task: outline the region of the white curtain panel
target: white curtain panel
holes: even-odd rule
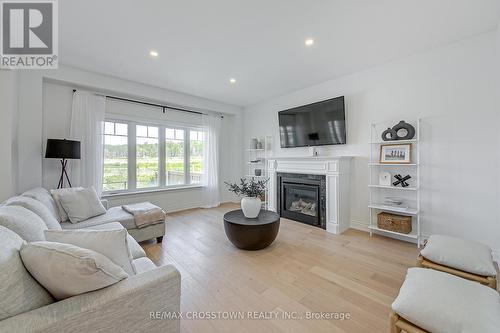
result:
[[[69,161],[73,186],[89,187],[93,186],[100,197],[102,188],[103,165],[104,123],[106,98],[89,92],[77,91],[73,95],[70,134],[70,139],[80,141],[81,143],[81,160]]]
[[[202,122],[205,130],[204,147],[203,179],[204,189],[203,187],[205,207],[208,208],[220,206],[219,170],[219,148],[221,124],[221,120],[220,116],[202,115]]]

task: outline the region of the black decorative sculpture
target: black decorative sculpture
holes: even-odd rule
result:
[[[388,129],[386,130],[382,133],[382,137],[383,141],[388,141],[397,140],[397,132],[390,128],[386,128]]]
[[[407,176],[403,177],[399,174],[396,174],[394,177],[398,180],[395,182],[393,182],[393,186],[397,186],[397,185],[401,184],[402,187],[408,187],[409,185],[406,181],[412,178],[410,175],[405,175]]]
[[[411,124],[404,122],[406,121],[401,121],[396,125],[392,128],[396,133],[397,139],[398,140],[412,140],[415,135],[415,129]],[[407,133],[403,136],[402,133]]]
[[[410,124],[404,121],[400,121],[400,122],[391,128],[389,128],[382,133],[382,139],[383,141],[406,140],[410,140],[414,138],[415,134],[415,128]]]

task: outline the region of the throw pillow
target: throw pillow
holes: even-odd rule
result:
[[[114,263],[122,268],[128,275],[135,275],[135,271],[131,251],[129,247],[126,229],[114,229],[110,230],[46,230],[45,237],[46,241],[70,244],[97,252],[105,256]]]
[[[16,233],[0,225],[0,321],[9,317],[22,313],[50,304],[54,301],[50,294],[31,276],[24,266],[19,254],[19,252],[24,242]]]
[[[54,298],[60,300],[106,287],[125,279],[128,275],[123,269],[101,254],[91,250],[68,244],[49,242],[44,241],[24,244],[21,249],[20,254],[25,267],[35,279],[51,293]]]
[[[49,210],[46,206],[39,201],[30,197],[21,196],[17,196],[8,199],[5,204],[7,206],[18,206],[23,207],[31,211],[39,216],[45,223],[48,229],[53,230],[61,230],[61,226],[58,221]]]
[[[23,193],[21,196],[25,197],[29,197],[34,199],[40,202],[45,206],[46,206],[49,211],[54,218],[59,219],[57,208],[52,196],[48,190],[44,188],[33,188]]]
[[[50,190],[50,192],[54,201],[58,215],[59,221],[60,223],[69,221],[68,215],[67,214],[61,204],[60,199],[64,194],[75,191],[81,190],[84,188],[80,187],[76,187],[78,188],[68,188],[56,189]]]
[[[77,223],[99,215],[105,214],[106,210],[100,201],[94,188],[92,187],[63,193],[59,196],[59,200],[71,223]]]
[[[45,240],[44,231],[47,227],[41,218],[37,215],[29,210],[19,206],[2,206],[0,209],[0,225],[5,227],[13,231],[23,239],[28,242]]]

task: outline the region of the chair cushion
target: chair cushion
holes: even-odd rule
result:
[[[8,199],[5,203],[6,206],[20,206],[25,208],[31,211],[39,216],[44,222],[49,230],[61,230],[60,224],[46,206],[39,201],[30,197],[22,196],[17,196]]]
[[[47,241],[70,244],[97,252],[105,256],[121,268],[130,275],[135,275],[135,269],[133,268],[131,251],[127,241],[127,232],[125,229],[103,230],[95,230],[83,229],[81,230],[49,230],[45,231],[45,237]]]
[[[500,325],[500,296],[496,291],[489,287],[442,272],[423,268],[409,268],[405,280],[396,299],[392,304],[392,308],[396,313],[410,322],[430,332],[447,332],[451,333],[480,332],[484,333],[497,332]]]
[[[25,268],[19,254],[19,251],[24,242],[16,233],[4,227],[0,226],[0,320],[44,306],[54,302],[51,296],[30,274]]]
[[[49,191],[43,188],[34,188],[23,193],[21,196],[29,197],[39,201],[46,206],[49,211],[54,218],[59,221],[59,217],[56,205]]]
[[[134,260],[134,265],[136,268],[137,274],[140,274],[153,269],[157,268],[157,267],[150,259],[146,257],[142,257]]]
[[[454,237],[439,235],[431,235],[428,240],[424,249],[421,250],[421,255],[425,258],[433,262],[460,270],[484,276],[496,276],[496,272],[492,258],[491,249],[486,245],[476,242]]]
[[[94,251],[68,244],[49,242],[44,242],[25,243],[20,250],[21,257],[26,268],[36,280],[48,290],[55,299],[60,300],[81,294],[87,292],[97,290],[108,286],[118,282],[129,275],[120,267],[103,255]]]
[[[1,225],[13,231],[23,239],[29,242],[36,241],[40,241],[45,239],[44,230],[47,230],[47,227],[41,218],[36,214],[29,210],[19,206],[2,206],[0,209],[0,225]]]
[[[131,252],[132,256],[133,259],[137,259],[142,257],[146,257],[146,254],[144,250],[132,236],[127,232],[127,242]],[[116,222],[112,222],[104,224],[89,227],[82,229],[85,230],[105,230],[122,229],[126,229],[120,223]]]
[[[118,222],[123,225],[127,229],[135,229],[136,227],[133,215],[129,214],[120,207],[111,207],[105,214],[91,218],[87,220],[74,224],[68,222],[66,223],[62,223],[61,225],[63,229],[77,229],[90,227],[107,223],[112,222]]]
[[[100,201],[94,187],[79,190],[69,191],[59,194],[59,200],[71,223],[77,223],[106,213],[106,209]]]

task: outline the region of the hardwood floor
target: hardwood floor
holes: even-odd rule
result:
[[[239,311],[243,313],[258,311],[305,317],[307,312],[348,313],[351,318],[346,320],[324,319],[279,319],[259,320],[252,319],[236,320],[215,319],[211,320],[182,319],[181,324],[182,332],[376,332],[389,332],[389,313],[390,305],[397,294],[408,267],[414,266],[418,251],[415,245],[378,236],[371,237],[366,233],[351,229],[342,235],[332,235],[323,230],[282,218],[277,240],[269,247],[263,250],[250,252],[237,249],[226,239],[222,217],[224,213],[238,207],[232,204],[226,204],[216,209],[197,209],[170,214],[167,220],[167,231],[162,244],[150,243],[142,244],[148,255],[157,265],[174,264],[182,274],[182,289],[181,310],[184,314],[195,311],[212,312]]]

